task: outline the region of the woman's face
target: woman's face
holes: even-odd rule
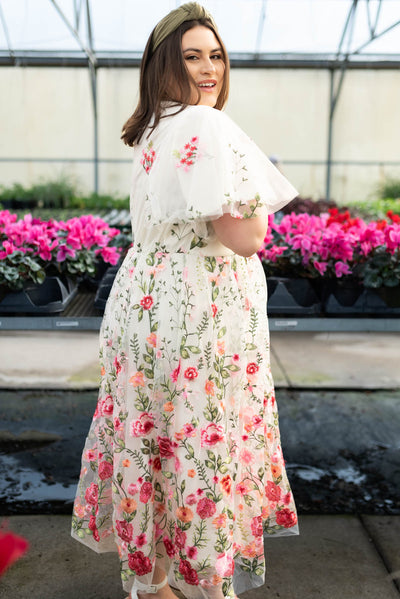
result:
[[[222,49],[212,30],[203,26],[196,26],[184,33],[182,37],[182,48],[185,64],[189,73],[195,82],[193,86],[192,101],[193,104],[197,103],[199,90],[200,94],[200,100],[198,104],[213,107],[215,106],[223,84],[225,68]]]

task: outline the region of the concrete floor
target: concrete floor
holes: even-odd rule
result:
[[[398,333],[327,333],[271,332],[271,361],[275,384],[282,387],[331,388],[400,388],[400,345]],[[99,378],[98,355],[98,332],[50,331],[0,331],[0,387],[19,388],[97,388]]]
[[[361,518],[354,516],[301,516],[300,521],[300,536],[266,540],[267,571],[266,582],[262,587],[241,594],[241,599],[397,599],[400,595],[396,582],[400,580],[400,517],[369,516]],[[5,574],[0,586],[0,599],[124,599],[126,595],[121,588],[117,554],[98,554],[72,540],[69,533],[71,519],[67,516],[18,516],[9,519],[9,526],[17,533],[22,534],[30,540],[31,548],[28,554],[18,562]]]

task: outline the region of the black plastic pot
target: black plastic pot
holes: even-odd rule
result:
[[[267,308],[268,314],[293,314],[304,315],[317,314],[321,312],[321,303],[309,279],[301,279],[271,277],[267,279],[268,297],[268,301]]]
[[[66,308],[77,292],[77,284],[65,277],[55,277],[51,276],[46,278],[43,284],[28,283],[23,290],[5,294],[0,303],[0,313],[8,313],[47,314],[60,313]]]

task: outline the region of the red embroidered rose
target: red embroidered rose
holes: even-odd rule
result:
[[[147,412],[143,412],[139,417],[139,418],[131,423],[131,427],[130,432],[131,432],[131,436],[135,437],[139,437],[147,435],[154,427],[154,416]]]
[[[88,526],[89,530],[94,531],[97,529],[96,522],[96,517],[93,515],[91,515],[89,521]]]
[[[217,425],[213,423],[209,423],[206,428],[201,430],[201,447],[210,447],[215,445],[220,442],[224,440],[224,430],[221,425]]]
[[[104,461],[99,464],[98,471],[99,477],[101,480],[105,480],[111,477],[113,473],[113,465],[106,461]]]
[[[98,488],[97,484],[93,483],[91,483],[91,484],[86,490],[85,495],[85,499],[88,504],[96,506],[98,502]]]
[[[166,458],[170,458],[174,457],[174,446],[172,441],[167,437],[162,437],[158,436],[157,439],[158,444],[160,452],[160,456]]]
[[[178,548],[182,549],[185,547],[187,536],[185,532],[175,525],[175,542]]]
[[[142,576],[152,571],[152,565],[150,559],[144,555],[142,551],[137,551],[128,555],[128,562],[129,568],[135,572],[138,576]]]
[[[146,296],[144,296],[140,301],[140,305],[144,308],[142,309],[148,310],[151,308],[154,302],[152,296],[148,295]]]
[[[261,537],[263,534],[263,528],[262,517],[260,516],[256,516],[251,519],[251,528],[252,534],[256,537]]]
[[[156,471],[161,471],[161,461],[159,457],[158,456],[154,458],[153,463],[153,469]]]
[[[147,503],[149,500],[152,494],[153,490],[152,483],[150,482],[144,482],[142,486],[141,486],[139,498],[142,503]]]
[[[206,497],[201,499],[200,499],[197,505],[196,511],[198,515],[199,515],[201,519],[205,519],[210,517],[214,515],[216,511],[216,506],[213,500],[210,499]]]
[[[176,550],[171,540],[166,536],[163,537],[163,541],[166,551],[167,555],[171,558],[175,556]]]
[[[199,583],[198,577],[196,571],[193,569],[188,560],[185,560],[181,559],[180,562],[179,566],[179,570],[180,574],[182,574],[186,583],[192,585],[198,585]]]
[[[132,540],[133,536],[133,528],[132,524],[129,523],[124,520],[117,520],[116,523],[116,528],[118,536],[124,541],[129,543]]]
[[[215,317],[217,313],[218,310],[216,305],[215,304],[211,304],[212,313],[213,317]]]
[[[196,368],[194,367],[189,367],[185,370],[184,375],[184,377],[190,380],[197,378],[198,374],[198,372]]]
[[[289,528],[293,526],[297,523],[297,517],[295,513],[296,512],[291,511],[287,508],[285,508],[276,512],[276,520],[277,524],[286,528]]]
[[[252,375],[253,375],[258,372],[259,368],[259,366],[255,363],[253,362],[248,364],[246,370],[247,374]]]

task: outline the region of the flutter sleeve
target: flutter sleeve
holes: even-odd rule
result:
[[[149,174],[149,197],[154,223],[217,219],[227,212],[237,218],[251,217],[259,206],[266,206],[269,213],[274,213],[299,194],[296,190],[278,170],[258,147],[228,116],[212,108],[203,106],[191,106],[172,118],[168,126],[171,132],[166,138]]]

